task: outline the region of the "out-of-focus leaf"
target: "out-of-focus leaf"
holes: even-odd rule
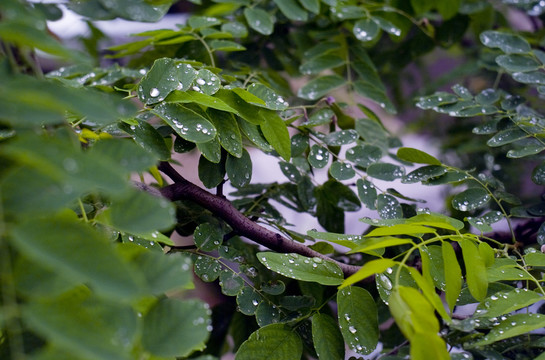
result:
[[[268,35],[272,34],[274,27],[275,22],[274,17],[264,10],[258,8],[252,7],[246,7],[244,10],[244,15],[249,26],[256,31],[264,35]]]
[[[347,82],[344,78],[337,75],[326,75],[312,80],[298,90],[298,96],[304,99],[309,100],[317,100],[322,97],[328,94],[333,90],[343,85]]]

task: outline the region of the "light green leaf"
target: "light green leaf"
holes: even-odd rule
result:
[[[398,157],[403,160],[415,163],[433,165],[443,165],[440,161],[434,157],[420,150],[413,148],[403,147],[397,150],[397,155]]]
[[[195,351],[204,349],[206,341],[209,335],[209,327],[211,324],[210,316],[211,312],[206,304],[200,301],[194,300],[186,300],[182,301],[174,298],[163,298],[155,303],[149,311],[144,316],[142,335],[142,344],[144,348],[153,354],[162,357],[185,357]]]
[[[471,211],[482,207],[490,200],[490,196],[486,190],[482,188],[470,188],[454,196],[452,200],[452,206],[456,209],[462,211]]]
[[[284,254],[268,252],[261,252],[256,254],[259,261],[269,269],[287,277],[303,281],[316,282],[323,285],[340,285],[344,277],[342,270],[336,264],[317,257],[312,258],[306,257],[296,254]]]
[[[388,236],[372,238],[366,238],[362,241],[359,241],[360,245],[353,248],[347,253],[352,253],[363,252],[373,254],[373,250],[382,249],[388,247],[401,245],[414,243],[411,239],[405,238],[399,238]]]
[[[162,103],[153,110],[152,112],[167,122],[177,134],[186,140],[197,143],[201,143],[208,142],[215,138],[216,134],[216,129],[208,120],[195,112],[178,104],[166,103]]]
[[[309,11],[315,14],[319,14],[320,10],[320,1],[318,0],[299,0],[299,1],[304,8]]]
[[[241,345],[236,355],[235,360],[253,360],[257,359],[280,360],[298,360],[302,357],[303,349],[302,342],[296,332],[286,325],[282,324],[271,324],[262,328],[251,334],[249,338]]]
[[[390,181],[403,177],[404,173],[404,169],[400,166],[388,163],[373,163],[368,166],[367,171],[367,175],[381,180]]]
[[[336,161],[331,164],[331,165],[329,172],[332,177],[339,181],[347,180],[353,178],[356,174],[355,170],[353,168],[350,164],[337,161]]]
[[[70,216],[64,215],[52,218],[40,219],[19,223],[12,231],[13,236],[11,240],[14,246],[26,256],[39,264],[60,273],[69,280],[87,283],[98,292],[111,297],[125,299],[135,298],[141,294],[143,280],[138,273],[128,266],[114,250],[110,243],[97,232],[83,223],[77,222]]]
[[[486,297],[488,285],[488,279],[485,264],[479,253],[477,246],[471,240],[464,238],[460,243],[465,264],[466,272],[466,279],[469,290],[471,294],[476,300],[481,301]]]
[[[113,226],[125,232],[136,234],[144,234],[152,232],[156,230],[164,230],[169,228],[175,224],[175,210],[173,204],[169,202],[165,199],[156,197],[144,192],[134,190],[131,194],[121,199],[113,201],[110,210],[110,217]]]
[[[324,54],[319,56],[311,58],[304,62],[302,64],[299,68],[299,71],[303,74],[308,75],[313,74],[317,74],[325,70],[335,68],[341,66],[345,64],[345,60],[337,55],[331,54]]]
[[[509,291],[504,291],[498,292],[484,299],[478,306],[475,312],[475,317],[484,317],[489,318],[498,317],[526,307],[543,300],[543,296],[535,292],[525,288],[521,289],[516,288],[516,289]]]
[[[541,314],[531,314],[518,314],[510,316],[506,319],[500,322],[499,325],[493,327],[490,332],[479,341],[471,345],[480,346],[491,344],[498,341],[520,335],[527,334],[534,330],[545,328],[545,316]]]
[[[318,313],[312,316],[312,336],[315,350],[320,360],[333,360],[344,359],[345,355],[345,350],[343,337],[335,320],[327,314]]]
[[[232,108],[236,109],[238,115],[246,121],[252,124],[257,125],[261,124],[265,119],[257,114],[259,109],[255,107],[258,105],[264,106],[265,102],[257,97],[244,90],[238,88],[231,90],[221,89],[214,95]]]
[[[505,52],[509,54],[514,53],[526,53],[530,52],[531,48],[526,40],[520,36],[498,31],[489,31],[484,32],[480,34],[480,39],[483,44],[488,47],[494,48],[498,48]]]
[[[252,175],[252,162],[248,152],[243,148],[241,157],[237,158],[229,154],[227,157],[226,164],[225,163],[226,172],[230,181],[237,187],[242,187],[250,183]]]
[[[256,31],[264,35],[270,35],[273,33],[275,20],[274,21],[274,17],[264,10],[258,8],[252,7],[246,7],[244,10],[244,15],[249,26]]]
[[[397,264],[394,260],[388,259],[378,259],[366,262],[356,273],[350,276],[342,282],[341,288],[347,287],[360,281],[370,276],[381,273],[394,266]]]
[[[238,38],[244,38],[248,36],[248,31],[245,25],[241,23],[236,21],[226,23],[222,24],[221,29],[224,32],[226,32],[230,33],[233,37]]]
[[[279,155],[287,161],[289,161],[291,157],[291,145],[290,136],[286,125],[282,119],[274,111],[265,109],[259,109],[259,115],[264,118],[264,122],[259,125],[266,139],[273,148],[277,151]]]
[[[454,308],[462,288],[462,276],[461,269],[454,250],[451,244],[447,242],[442,242],[442,252],[444,269],[445,279],[445,296],[451,312]]]
[[[400,224],[391,226],[385,227],[376,228],[364,236],[369,237],[380,236],[393,235],[413,235],[430,233],[434,233],[437,231],[429,227],[418,225]]]
[[[282,13],[289,19],[293,21],[307,21],[308,17],[307,13],[304,9],[300,7],[296,0],[273,0],[279,8]]]
[[[447,345],[441,336],[435,333],[429,332],[419,332],[411,338],[411,342],[410,355],[412,359],[426,359],[447,360],[451,360],[451,356],[447,350]]]
[[[302,87],[299,90],[297,95],[301,98],[308,100],[317,100],[322,97],[328,94],[333,90],[337,88],[346,84],[346,79],[338,75],[327,75],[312,80]]]
[[[351,349],[359,354],[368,355],[375,349],[378,343],[379,336],[377,307],[373,298],[367,290],[359,287],[347,287],[340,290],[337,294],[338,317],[339,325],[342,334],[345,341]]]
[[[248,122],[245,120],[237,117],[237,123],[238,121],[239,128],[244,135],[254,144],[260,149],[268,153],[274,150],[264,137],[260,131],[258,126]]]
[[[202,93],[194,91],[189,91],[185,92],[181,91],[174,91],[166,98],[166,102],[177,103],[195,103],[203,106],[207,108],[211,108],[236,114],[238,115],[238,111],[228,105],[219,98]]]
[[[526,266],[542,267],[545,267],[545,255],[544,253],[532,252],[533,253],[529,253],[524,256]],[[542,234],[538,234],[539,237]]]
[[[374,40],[378,36],[380,29],[377,23],[371,19],[360,19],[354,23],[353,32],[356,38],[362,42],[366,42]]]

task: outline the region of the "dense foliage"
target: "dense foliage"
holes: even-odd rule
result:
[[[238,359],[339,359],[369,355],[383,359],[545,359],[543,302],[545,262],[545,203],[542,188],[545,183],[545,120],[541,103],[545,90],[545,2],[534,0],[382,0],[194,0],[190,3],[171,0],[70,0],[61,4],[5,0],[0,2],[0,305],[0,358],[5,359],[218,359],[230,352]],[[92,21],[121,19],[156,23],[174,6],[182,5],[185,21],[175,28],[147,31],[104,51],[105,36]],[[47,22],[60,20],[63,6],[88,19],[89,37],[81,38],[79,50],[66,48],[48,29]],[[422,149],[405,147],[383,119],[394,114],[406,120],[405,129],[418,129],[441,144],[441,156],[432,156]],[[448,186],[444,213],[433,212],[400,190],[399,184]],[[252,183],[252,155],[261,152],[285,175],[285,182]],[[375,210],[376,217],[360,219],[369,226],[362,235],[345,232],[345,212]],[[284,217],[285,208],[314,217],[321,229],[295,229]],[[199,298],[193,282],[219,289],[212,308]],[[184,165],[183,174],[197,173],[203,187],[187,180],[175,165]],[[58,66],[45,72],[39,61],[53,58]],[[191,238],[191,245],[175,245],[174,237]],[[199,157],[198,167],[185,162],[193,153]]]

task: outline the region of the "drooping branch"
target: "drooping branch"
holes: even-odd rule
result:
[[[281,235],[259,225],[246,217],[233,206],[230,201],[223,197],[212,194],[192,183],[179,174],[168,162],[162,162],[157,168],[173,180],[174,184],[165,187],[160,189],[162,195],[172,201],[187,199],[194,202],[207,209],[230,225],[236,233],[249,239],[269,249],[283,253],[296,253],[303,256],[312,257],[318,257],[328,261],[332,261],[338,265],[346,276],[353,274],[360,269],[357,266],[341,263],[311,249],[303,244],[297,243]]]

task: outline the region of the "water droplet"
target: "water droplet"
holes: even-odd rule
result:
[[[159,89],[155,88],[152,88],[150,91],[150,96],[154,98],[159,96],[160,92]]]
[[[348,330],[349,330],[350,333],[354,334],[358,331],[357,330],[354,326],[349,326]]]

